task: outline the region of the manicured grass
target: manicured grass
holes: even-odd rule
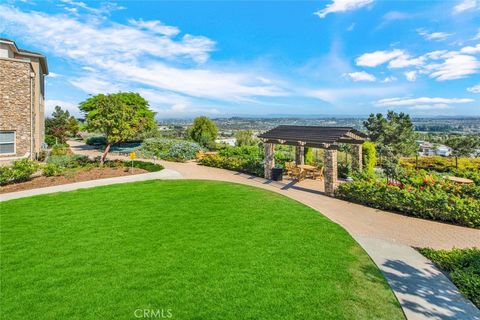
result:
[[[403,319],[403,314],[393,294],[378,269],[364,252],[345,231],[310,208],[278,194],[246,186],[219,182],[195,181],[151,181],[139,183],[117,185],[21,199],[0,203],[1,318],[7,319],[135,319],[135,309],[148,309],[170,311],[175,319]]]
[[[429,248],[423,248],[418,250],[442,270],[447,273],[452,281],[465,296],[473,302],[476,306],[480,308],[480,248],[474,248],[460,249],[456,248],[451,250],[436,250]]]

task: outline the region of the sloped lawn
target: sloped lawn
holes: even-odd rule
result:
[[[396,299],[379,271],[364,252],[344,230],[308,207],[280,195],[259,189],[227,182],[185,181],[155,181],[117,185],[21,199],[0,203],[0,247],[1,277],[0,306],[2,319],[139,319],[138,315],[161,315],[175,319],[402,319],[403,315]]]

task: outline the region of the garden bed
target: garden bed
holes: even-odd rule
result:
[[[124,167],[110,168],[112,167],[104,167],[102,168],[86,168],[68,172],[63,175],[46,177],[47,176],[41,176],[33,178],[32,180],[0,186],[0,194],[18,191],[61,185],[71,183],[86,181],[123,176],[150,172],[144,169],[136,168],[133,170],[126,171]]]

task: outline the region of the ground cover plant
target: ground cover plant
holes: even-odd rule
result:
[[[177,139],[157,138],[151,138],[145,140],[141,145],[138,151],[140,155],[147,158],[151,158],[154,156],[161,159],[180,162],[189,160],[194,159],[197,153],[203,149],[198,143],[191,141],[181,140]]]
[[[465,296],[473,302],[476,306],[480,308],[480,249],[478,248],[459,249],[447,250],[436,250],[428,248],[419,249],[419,251],[442,270],[447,273],[449,277],[452,281]]]
[[[119,185],[20,199],[1,203],[1,238],[0,255],[2,263],[0,302],[3,317],[10,319],[135,319],[134,312],[138,309],[170,309],[174,319],[402,319],[403,314],[394,296],[377,267],[345,230],[310,208],[288,198],[265,190],[223,182],[179,181],[153,181]]]

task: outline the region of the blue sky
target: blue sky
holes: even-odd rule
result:
[[[47,108],[50,112],[57,103],[78,115],[77,104],[91,94],[124,91],[135,91],[143,94],[160,118],[189,117],[201,114],[213,117],[236,115],[301,114],[314,115],[363,115],[392,109],[418,115],[480,115],[480,0],[440,1],[396,1],[362,0],[236,2],[232,1],[194,2],[127,1],[109,2],[64,0],[60,1],[32,0],[15,1],[3,0],[0,4],[0,36],[14,40],[20,48],[43,52],[47,56],[50,70],[46,88]]]

